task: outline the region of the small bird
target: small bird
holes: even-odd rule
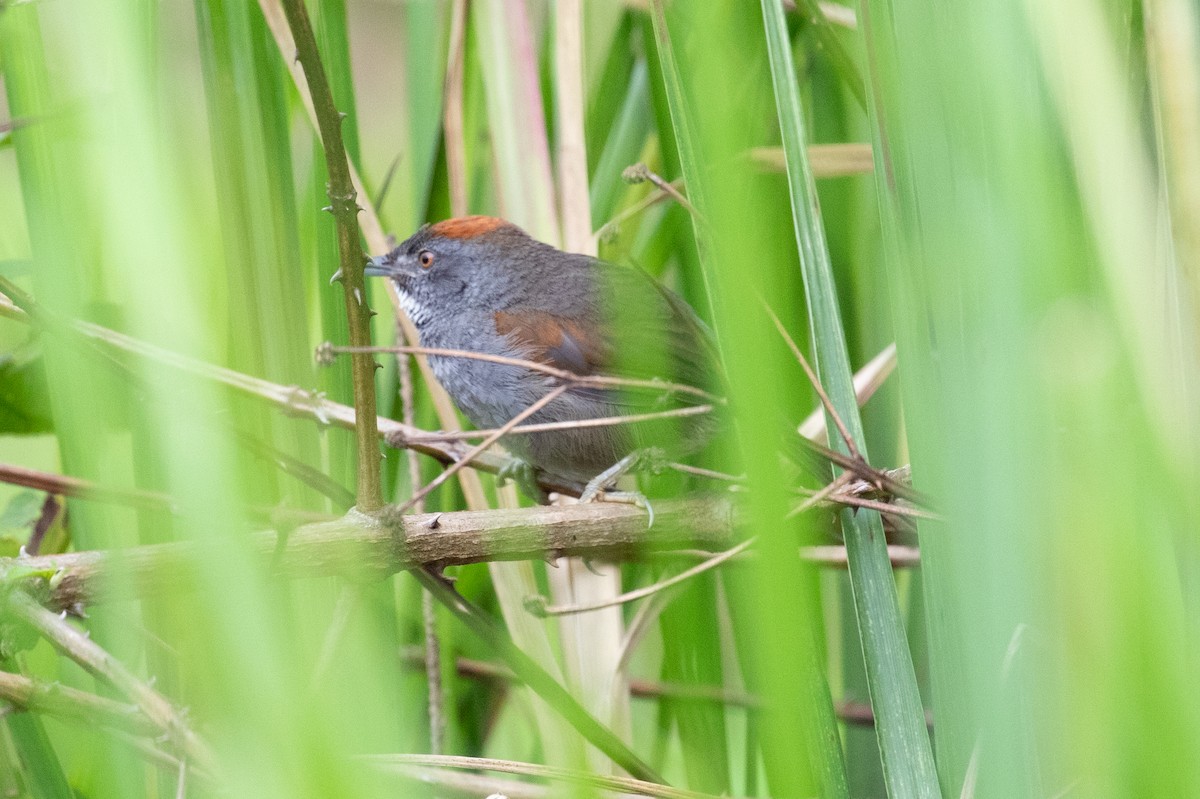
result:
[[[640,270],[562,251],[538,241],[513,224],[492,216],[469,216],[424,226],[393,250],[370,261],[365,274],[390,278],[396,284],[403,308],[417,329],[422,347],[460,350],[533,362],[584,377],[604,376],[687,385],[707,392],[715,381],[715,350],[709,330],[684,300]],[[563,394],[521,423],[574,422],[698,406],[712,401],[702,394],[647,385],[629,387],[576,382],[529,367],[461,357],[430,355],[433,372],[462,412],[479,428],[499,428],[554,389],[567,384]],[[556,430],[506,437],[504,446],[525,464],[567,481],[587,484],[584,497],[595,498],[647,450],[678,458],[702,448],[714,430],[711,413],[646,422]]]

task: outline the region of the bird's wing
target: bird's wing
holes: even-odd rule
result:
[[[509,337],[529,359],[584,376],[602,375],[685,384],[708,390],[713,384],[714,362],[711,334],[686,303],[639,270],[597,261],[592,263],[598,281],[595,296],[604,299],[586,302],[582,313],[571,315],[538,309],[519,308],[495,313],[496,332]],[[626,388],[614,390],[579,385],[570,391],[618,405],[661,407],[664,395],[661,390]],[[703,401],[692,395],[677,395],[674,400],[692,403]]]
[[[495,314],[495,326],[498,333],[507,337],[526,353],[527,359],[583,376],[603,373],[612,358],[611,344],[594,327],[591,331],[581,322],[540,310],[516,309],[510,311],[500,311]]]

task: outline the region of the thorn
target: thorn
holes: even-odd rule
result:
[[[30,556],[25,545],[24,544],[19,547],[18,558],[25,558]]]
[[[60,619],[61,620],[65,620],[67,617],[67,611],[64,609],[58,614]]]
[[[347,118],[348,117],[348,113],[344,112],[338,112],[338,116],[339,120],[343,120]]]
[[[438,513],[432,518],[423,524],[423,526],[430,530],[434,530],[440,528],[440,519],[443,513]]]
[[[361,289],[355,286],[354,291],[354,295],[357,302],[360,306],[363,305],[363,301]]]
[[[332,214],[334,210],[333,206],[332,205],[328,205],[321,208],[322,211],[328,212]]]
[[[342,281],[344,277],[342,269],[341,270],[340,266],[330,279],[330,285],[333,285],[334,283]]]

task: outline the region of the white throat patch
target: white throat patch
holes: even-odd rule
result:
[[[427,308],[415,300],[414,297],[403,289],[399,289],[398,293],[400,306],[404,312],[417,327],[423,326],[429,319],[429,312]]]

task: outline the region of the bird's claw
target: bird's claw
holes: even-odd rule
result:
[[[662,459],[662,452],[654,449],[634,451],[589,481],[579,498],[580,504],[600,501],[619,502],[632,505],[646,510],[648,517],[648,528],[654,525],[654,511],[649,501],[642,493],[634,491],[613,491],[609,489],[621,476],[646,464]]]
[[[513,481],[524,494],[540,505],[548,504],[549,499],[538,483],[536,468],[527,462],[516,458],[511,458],[496,472],[497,485],[503,487],[509,480]]]

